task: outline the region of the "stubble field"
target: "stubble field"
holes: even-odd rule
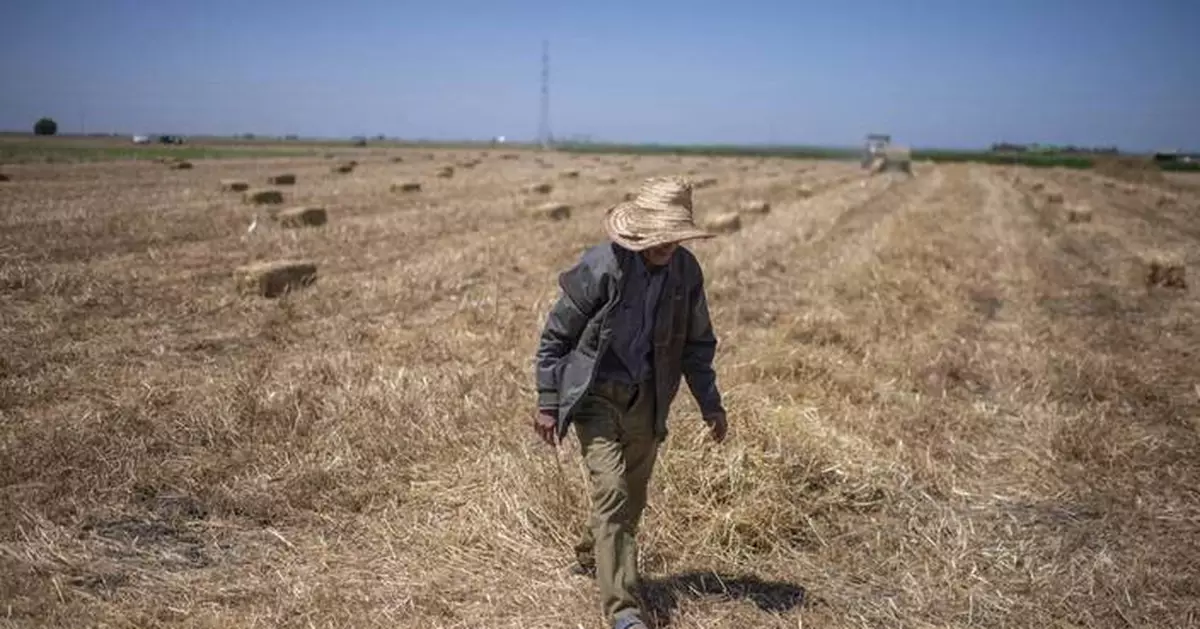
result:
[[[1133,184],[1090,173],[967,165],[917,165],[916,177],[864,176],[855,164],[813,161],[612,156],[456,151],[359,151],[355,171],[338,175],[322,157],[200,160],[188,171],[146,162],[12,165],[0,190],[0,624],[15,627],[602,627],[594,584],[564,571],[587,503],[574,436],[556,453],[533,436],[532,357],[557,274],[602,237],[601,213],[648,175],[678,173],[718,179],[695,193],[698,215],[733,209],[743,199],[769,200],[770,213],[747,217],[741,231],[689,246],[703,263],[719,347],[715,366],[730,415],[731,437],[723,446],[709,444],[686,386],[676,403],[641,536],[646,596],[659,627],[1193,627],[1200,623],[1200,314],[1195,275],[1200,259],[1200,189],[1180,179]],[[324,206],[328,224],[287,230],[219,185],[221,179],[242,177],[257,187],[284,171],[298,175],[283,204]],[[230,273],[248,261],[305,258],[319,264],[317,282],[281,299],[238,294]],[[1189,286],[1148,286],[1149,254],[1178,259],[1192,274]],[[552,199],[574,206],[566,222],[531,218],[526,209]],[[420,193],[391,191],[392,182],[421,181]],[[552,182],[548,195],[521,192],[523,184]],[[435,178],[438,167],[458,163],[453,178]]]

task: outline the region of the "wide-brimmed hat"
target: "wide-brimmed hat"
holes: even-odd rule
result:
[[[692,193],[693,185],[689,179],[673,176],[651,178],[644,181],[634,198],[611,207],[605,215],[604,225],[610,239],[621,246],[633,251],[640,251],[654,246],[696,239],[711,238],[716,235],[697,226],[693,218]]]

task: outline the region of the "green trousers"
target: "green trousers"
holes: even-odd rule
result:
[[[611,619],[640,613],[636,592],[639,584],[636,534],[646,502],[648,485],[657,456],[658,442],[654,433],[655,402],[653,392],[653,381],[649,380],[635,388],[613,383],[599,383],[582,399],[573,423],[590,480],[592,504],[588,520],[575,551],[581,565],[594,568],[604,613]]]

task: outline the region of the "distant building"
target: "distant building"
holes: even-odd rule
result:
[[[1200,153],[1194,152],[1185,152],[1179,149],[1167,149],[1154,152],[1153,157],[1154,161],[1160,163],[1196,163],[1200,162]]]

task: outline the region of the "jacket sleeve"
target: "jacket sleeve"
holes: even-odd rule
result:
[[[559,404],[559,367],[561,363],[578,342],[590,319],[600,307],[604,298],[604,289],[601,279],[592,268],[586,256],[559,276],[559,295],[549,312],[541,333],[535,361],[535,374],[538,409],[557,409]]]
[[[716,375],[712,365],[717,344],[717,340],[710,320],[704,283],[703,273],[697,263],[695,270],[697,280],[691,289],[691,310],[689,314],[687,332],[682,359],[682,369],[690,390],[698,405],[704,418],[707,422],[713,415],[724,414],[722,399],[717,386]]]

